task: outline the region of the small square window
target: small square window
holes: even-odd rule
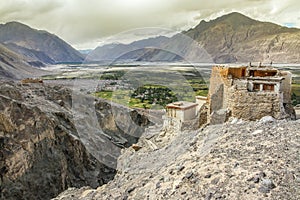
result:
[[[253,86],[253,91],[260,91],[260,84],[254,83]]]
[[[264,84],[263,86],[263,90],[266,91],[274,91],[274,85],[272,84]]]

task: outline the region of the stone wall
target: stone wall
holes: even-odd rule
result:
[[[163,117],[164,121],[163,129],[166,131],[175,131],[175,132],[179,131],[190,130],[194,130],[198,128],[199,128],[199,116],[197,116],[193,119],[192,120],[182,121],[175,118],[165,116]]]
[[[247,120],[256,120],[268,115],[278,119],[289,117],[289,118],[293,118],[294,113],[292,109],[288,109],[291,103],[291,74],[288,72],[281,72],[282,82],[278,82],[281,88],[273,91],[249,91],[249,83],[252,81],[247,79],[249,78],[243,76],[245,68],[230,68],[217,66],[212,68],[212,73],[211,75],[208,102],[208,122],[212,124],[224,123],[228,118],[228,114],[230,116]]]
[[[177,119],[172,117],[164,116],[163,117],[164,122],[163,127],[163,129],[166,131],[177,131],[181,130],[181,124],[180,120]]]
[[[196,108],[196,115],[199,115],[197,114],[201,111],[200,110],[204,104],[206,104],[208,99],[206,98],[208,97],[200,96],[196,96],[196,103],[198,104]]]
[[[196,108],[198,107],[193,107],[185,110],[183,110],[184,116],[183,121],[187,121],[190,120],[195,119],[196,115]]]
[[[280,90],[284,92],[283,95],[283,103],[291,103],[291,88],[292,78],[292,74],[290,72],[284,71],[282,72],[281,73],[281,74],[284,78],[284,80],[282,80],[282,84]]]
[[[173,109],[169,108],[168,110],[167,108],[167,113],[168,117],[175,118],[178,120],[182,120],[183,122],[184,118],[184,111],[179,109]]]
[[[231,111],[231,116],[234,117],[247,120],[254,120],[259,119],[265,116],[272,116],[277,119],[282,118],[284,114],[282,110],[281,111],[282,105],[280,101],[280,95],[273,92],[256,92],[240,91],[236,91],[232,93],[232,98],[230,99],[229,108]]]
[[[229,72],[227,68],[219,67],[213,67],[211,76],[210,81],[209,93],[208,98],[208,122],[211,123],[211,117],[212,113],[216,113],[218,111],[223,109],[227,109],[228,105],[228,101],[230,98],[231,93],[230,89],[233,83],[233,79],[227,77]],[[223,123],[221,122],[216,122],[219,123]]]

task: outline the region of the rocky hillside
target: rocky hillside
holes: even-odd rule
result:
[[[64,41],[56,36],[45,31],[37,30],[25,25],[18,22],[11,22],[0,25],[0,42],[5,45],[13,51],[17,53],[25,56],[28,60],[32,60],[39,61],[44,63],[53,64],[59,62],[83,62],[83,55],[76,50]]]
[[[208,22],[201,21],[199,25],[192,29],[187,31],[185,34],[192,38],[201,44],[209,54],[213,57],[215,62],[219,63],[228,62],[248,62],[252,61],[259,62],[259,61],[266,62],[272,61],[278,63],[299,63],[299,53],[297,49],[300,47],[300,30],[298,29],[284,27],[268,22],[261,22],[250,18],[239,13],[232,13]]]
[[[103,186],[93,189],[87,187],[79,189],[71,188],[59,195],[55,200],[66,200],[77,199],[81,200],[98,199],[204,199],[230,199],[234,200],[261,199],[288,199],[295,200],[300,198],[300,159],[299,154],[300,140],[299,121],[277,121],[267,117],[255,122],[247,122],[235,119],[223,125],[212,125],[196,131],[188,131],[180,133],[159,130],[155,136],[144,135],[137,145],[142,148],[136,151],[132,148],[125,150],[119,160],[117,172],[114,180]]]
[[[76,187],[89,186],[95,188],[107,182],[113,178],[115,174],[115,170],[107,165],[107,163],[100,162],[98,158],[99,151],[89,148],[88,142],[96,142],[92,140],[85,140],[76,123],[72,110],[72,90],[59,86],[49,86],[41,84],[19,84],[12,82],[0,82],[0,89],[0,199],[10,200],[21,199],[49,199],[56,196],[64,190],[70,187]],[[121,150],[121,146],[129,146],[137,141],[139,134],[131,132],[130,123],[132,121],[140,125],[141,129],[149,124],[148,119],[144,116],[135,111],[116,105],[112,105],[108,102],[88,97],[83,96],[83,98],[91,98],[96,110],[100,127],[96,136],[107,143],[100,142],[93,144],[99,148],[109,145],[115,149],[115,157],[109,157],[115,164],[118,154]],[[121,115],[114,115],[112,109],[117,109]],[[118,121],[120,121],[129,127],[120,127]],[[87,130],[94,124],[85,124]],[[129,113],[129,118],[125,114]]]
[[[25,57],[12,51],[6,47],[4,45],[0,44],[0,79],[20,79],[29,77],[33,77],[40,76],[40,75],[45,74],[45,72],[39,69],[34,68],[30,65],[42,65],[44,64],[38,61],[37,61],[30,63],[29,62]]]

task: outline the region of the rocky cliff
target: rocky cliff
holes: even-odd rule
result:
[[[236,200],[245,199],[299,199],[300,191],[299,145],[300,141],[299,121],[276,121],[268,116],[256,122],[247,122],[235,119],[225,124],[208,126],[196,131],[174,132],[159,132],[154,136],[150,137],[146,135],[140,139],[138,145],[142,148],[137,151],[132,148],[125,150],[119,160],[117,174],[113,181],[96,189],[86,188],[77,189],[71,188],[59,195],[55,200],[66,200],[77,199],[81,200],[98,199],[204,199],[231,199]]]
[[[41,84],[19,84],[12,82],[1,82],[0,87],[0,188],[0,199],[49,199],[56,196],[64,190],[70,187],[76,187],[89,186],[95,188],[107,182],[113,178],[116,170],[110,167],[105,163],[100,162],[96,157],[99,152],[92,152],[88,145],[80,136],[82,135],[77,128],[74,119],[72,112],[72,90],[59,86],[49,86]],[[99,118],[97,118],[100,124],[102,137],[108,141],[119,151],[121,150],[120,146],[115,145],[115,143],[129,146],[137,141],[139,134],[133,134],[129,131],[122,131],[124,127],[119,127],[118,121],[129,124],[129,121],[133,121],[140,125],[142,131],[149,122],[147,118],[132,110],[116,105],[112,105],[108,102],[99,100],[90,97],[95,103],[95,108]],[[123,115],[117,116],[112,113],[112,109],[118,109]],[[128,119],[124,113],[129,113],[131,117]],[[96,146],[101,146],[103,143],[97,143]],[[87,123],[86,128],[90,128]]]

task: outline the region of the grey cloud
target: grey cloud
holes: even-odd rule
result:
[[[40,15],[46,15],[50,12],[63,5],[61,1],[57,0],[48,1],[44,0],[33,0],[29,1],[19,0],[9,0],[5,1],[1,1],[0,4],[0,21],[19,20],[26,20],[38,17]]]

